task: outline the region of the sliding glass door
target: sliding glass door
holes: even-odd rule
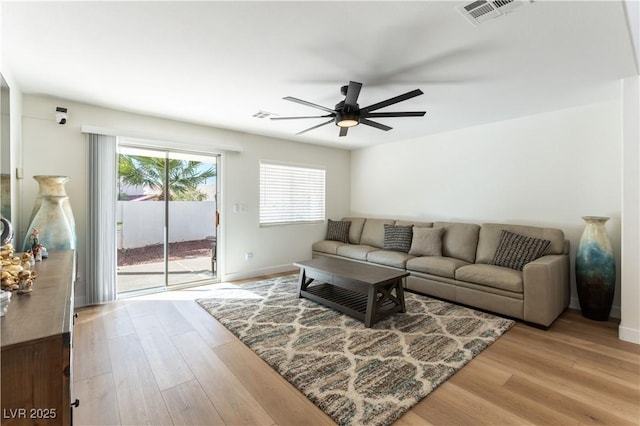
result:
[[[125,146],[120,146],[118,154],[118,179],[117,234],[118,254],[117,287],[118,293],[152,289],[165,289],[171,286],[182,286],[216,278],[217,225],[216,221],[217,177],[217,157]]]

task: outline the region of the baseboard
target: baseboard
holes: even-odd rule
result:
[[[637,344],[640,344],[640,330],[634,329],[627,327],[619,326],[618,331],[618,338],[621,340]],[[612,306],[610,316],[612,318],[621,319],[621,308],[618,306]],[[578,298],[571,298],[570,301],[569,307],[573,309],[580,310],[580,306]]]
[[[574,309],[580,311],[580,307],[579,300],[576,298],[570,298],[569,308]]]
[[[620,306],[615,306],[615,305],[611,307],[610,316],[612,318],[621,319],[621,310]],[[571,298],[570,301],[569,308],[571,308],[580,311],[580,307],[579,300],[578,298]]]
[[[640,330],[621,326],[619,326],[618,332],[619,332],[618,336],[620,340],[621,340],[636,344],[640,344]]]
[[[232,281],[256,277],[260,276],[285,272],[297,272],[298,270],[289,263],[289,264],[280,265],[241,272],[224,274],[221,278],[221,281]]]
[[[621,319],[621,308],[618,306],[612,306],[610,314],[610,317],[618,319]]]

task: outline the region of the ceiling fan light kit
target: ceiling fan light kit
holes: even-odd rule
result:
[[[296,134],[301,134],[333,122],[340,128],[339,134],[340,138],[346,136],[349,128],[362,124],[385,131],[391,130],[393,128],[369,119],[370,118],[413,117],[420,117],[425,115],[427,111],[395,112],[372,112],[377,110],[412,98],[424,94],[421,90],[417,89],[403,94],[368,106],[364,108],[360,108],[357,102],[360,91],[362,87],[362,83],[350,81],[348,85],[341,87],[341,94],[345,96],[344,100],[340,102],[332,109],[300,99],[288,96],[282,99],[322,110],[330,114],[315,116],[271,117],[271,120],[306,119],[307,118],[330,118],[329,120],[299,132]]]
[[[339,127],[346,128],[353,127],[359,124],[359,118],[355,115],[348,114],[344,113],[337,113],[336,116],[336,125]]]

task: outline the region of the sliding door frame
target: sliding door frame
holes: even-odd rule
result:
[[[167,164],[171,154],[180,154],[209,157],[215,158],[216,170],[216,202],[214,216],[215,221],[215,213],[224,211],[223,207],[224,201],[223,191],[224,185],[222,173],[224,169],[225,157],[224,152],[195,149],[187,149],[176,147],[175,143],[151,140],[123,137],[118,137],[117,142],[117,151],[121,148],[129,148],[153,151],[163,153],[165,157],[165,164]],[[127,292],[124,296],[133,295],[179,289],[201,285],[199,281],[169,285],[168,281],[169,273],[169,262],[167,261],[169,254],[169,185],[165,185],[164,192],[165,201],[164,208],[163,252],[164,264],[164,285],[150,289]],[[211,282],[220,282],[224,272],[224,225],[225,219],[224,215],[220,214],[220,220],[215,230],[216,238],[216,269],[215,276]],[[165,167],[165,182],[169,182],[169,167]]]

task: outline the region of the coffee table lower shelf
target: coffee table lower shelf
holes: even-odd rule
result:
[[[368,299],[367,295],[354,291],[326,283],[322,283],[308,287],[300,292],[301,296],[331,308],[365,322]],[[399,311],[398,306],[390,300],[385,300],[379,308],[377,315],[378,319]]]

